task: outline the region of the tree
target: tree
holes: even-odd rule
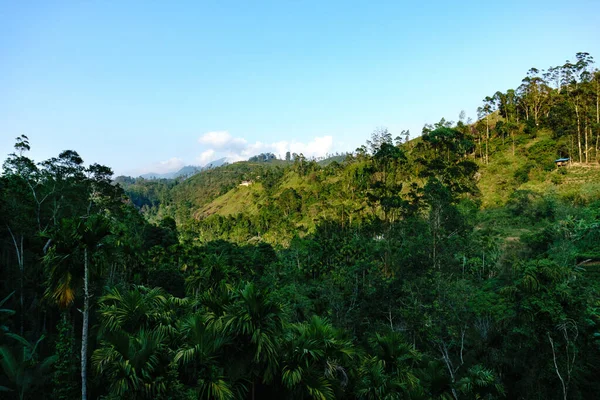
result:
[[[282,306],[274,301],[265,290],[261,290],[251,283],[246,283],[243,287],[235,292],[235,301],[230,305],[226,307],[223,317],[223,329],[232,336],[238,352],[244,357],[241,361],[247,365],[248,377],[252,384],[252,395],[254,399],[254,392],[257,379],[262,376],[262,382],[271,382],[278,368],[278,344],[277,339],[281,333],[283,325],[282,312]]]
[[[545,107],[547,106],[547,102],[549,90],[547,83],[537,68],[532,68],[527,72],[527,76],[522,80],[522,84],[518,89],[522,104],[522,107],[526,114],[526,120],[533,118],[535,125],[539,126],[539,120]]]
[[[69,400],[77,397],[77,393],[79,389],[77,382],[77,365],[74,361],[76,357],[75,338],[74,340],[72,325],[67,312],[63,312],[58,327],[58,338],[55,345],[55,355],[54,372],[52,381],[54,386],[52,394],[54,399]]]
[[[24,327],[25,303],[25,289],[24,284],[26,271],[25,266],[26,257],[24,244],[25,240],[33,238],[36,232],[36,225],[41,231],[40,214],[41,203],[38,199],[36,182],[39,178],[39,171],[33,161],[24,155],[30,148],[29,140],[24,134],[16,139],[14,151],[3,164],[3,174],[6,192],[5,211],[7,216],[5,227],[9,234],[15,255],[19,272],[19,298],[20,334],[23,335]],[[33,218],[37,214],[37,224]]]
[[[0,364],[7,378],[12,382],[14,389],[18,394],[19,399],[23,400],[30,391],[37,386],[43,384],[47,377],[51,366],[55,361],[55,357],[49,357],[42,360],[38,358],[37,350],[39,345],[44,339],[43,335],[36,341],[32,343],[17,334],[7,333],[6,335],[15,341],[16,351],[7,345],[0,346]],[[0,387],[0,391],[8,391],[12,389]]]
[[[135,398],[157,398],[177,389],[175,382],[176,368],[170,345],[178,339],[176,320],[187,308],[188,302],[184,299],[177,299],[169,295],[159,288],[149,289],[143,286],[133,286],[127,289],[112,288],[99,299],[100,335],[100,344],[91,357],[96,372],[109,384],[109,393],[117,399],[126,395]]]
[[[282,373],[281,377],[283,385],[289,390],[292,398],[308,398],[328,400],[336,398],[336,392],[340,393],[348,383],[348,375],[346,368],[354,355],[354,350],[351,341],[343,338],[342,332],[334,328],[328,320],[313,316],[308,322],[296,324],[289,327],[284,344],[284,356]]]
[[[294,188],[286,188],[281,194],[278,199],[278,203],[283,211],[285,216],[289,217],[301,211],[302,207],[302,197],[298,194]]]
[[[397,182],[396,175],[400,166],[405,164],[406,160],[406,156],[402,149],[384,141],[373,156],[373,182],[368,193],[368,197],[374,204],[378,204],[383,210],[384,214],[384,221],[391,222],[394,218],[395,211],[400,211],[405,207],[405,203],[401,197],[402,184]]]
[[[578,154],[579,162],[589,162],[589,154],[588,121],[588,114],[585,108],[591,108],[593,103],[590,99],[590,83],[593,77],[592,69],[593,59],[588,53],[576,53],[577,63],[572,63],[568,61],[562,66],[564,85],[566,89],[567,97],[570,101],[576,117],[577,136]]]
[[[160,326],[165,327],[169,326],[173,321],[169,319],[168,308],[168,303],[172,297],[166,294],[162,288],[155,288],[149,289],[143,286],[134,286],[130,290],[124,290],[114,287],[99,299],[99,308],[98,312],[102,321],[102,328],[109,332],[123,331],[132,334],[143,328],[150,330]]]
[[[485,149],[485,156],[484,161],[487,165],[489,162],[489,150],[490,130],[490,126],[489,117],[495,110],[495,102],[494,98],[487,96],[484,100],[484,105],[478,109],[479,118],[485,118],[486,124]]]
[[[422,356],[415,348],[407,344],[398,332],[390,332],[384,335],[377,333],[370,341],[370,348],[369,355],[365,357],[359,370],[360,379],[358,393],[361,398],[368,399],[390,399],[407,397],[414,393],[419,391],[420,382],[415,373],[416,368]]]
[[[106,334],[98,349],[93,353],[92,362],[98,374],[103,377],[109,382],[108,393],[114,398],[121,398],[126,397],[136,399],[154,399],[158,396],[167,393],[168,387],[168,382],[163,371],[169,369],[169,363],[166,336],[158,330],[148,331],[142,328],[136,334],[130,335],[122,331],[111,332]]]
[[[387,128],[381,127],[374,130],[371,135],[371,140],[367,140],[367,146],[369,147],[371,155],[376,154],[383,144],[393,145],[392,135]]]
[[[179,363],[186,367],[190,381],[196,385],[196,391],[201,399],[214,399],[225,400],[234,399],[245,387],[231,383],[225,375],[225,351],[224,347],[230,344],[232,339],[224,330],[216,328],[218,324],[209,325],[206,316],[200,311],[181,320],[179,327],[181,334],[181,344],[175,356],[174,361]]]
[[[47,296],[62,308],[69,307],[75,299],[77,290],[83,286],[83,317],[82,328],[81,361],[82,399],[87,399],[87,369],[88,347],[89,318],[91,293],[90,286],[90,279],[93,256],[98,257],[97,251],[102,247],[104,239],[111,233],[106,219],[100,215],[94,214],[84,219],[74,220],[62,220],[61,225],[54,239],[54,244],[45,257],[45,262],[49,267]]]

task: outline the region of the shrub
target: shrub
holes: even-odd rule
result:
[[[522,184],[528,182],[529,180],[529,173],[533,167],[534,166],[532,163],[528,163],[520,167],[515,171],[513,176],[518,184]]]
[[[551,139],[546,139],[542,140],[528,148],[527,153],[527,158],[537,164],[542,165],[545,169],[547,165],[551,166],[550,170],[554,168],[554,160],[556,156],[557,152],[557,142]]]
[[[562,183],[563,181],[563,176],[562,176],[559,174],[553,174],[550,179],[553,184],[558,185]]]

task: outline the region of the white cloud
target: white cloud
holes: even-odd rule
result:
[[[333,140],[332,136],[315,137],[310,141],[305,143],[297,141],[281,141],[269,143],[259,142],[249,143],[246,139],[239,137],[234,137],[227,131],[214,131],[203,134],[197,141],[205,145],[209,148],[202,152],[200,156],[197,158],[201,165],[220,157],[227,157],[228,161],[232,162],[244,160],[261,153],[273,153],[278,157],[284,157],[286,152],[302,154],[307,158],[324,156],[332,151],[333,147]]]
[[[313,138],[306,142],[294,140],[290,141],[283,140],[269,143],[258,141],[251,143],[241,137],[234,137],[227,131],[212,131],[202,135],[197,139],[203,148],[200,154],[195,159],[194,165],[204,166],[215,160],[226,158],[228,162],[233,162],[246,160],[253,156],[263,153],[273,153],[277,157],[284,158],[287,151],[291,153],[303,154],[307,158],[322,157],[335,151],[335,147],[339,149],[339,142],[334,147],[333,137],[328,135]],[[186,165],[185,160],[176,156],[166,160],[154,163],[145,167],[134,170],[130,173],[135,176],[149,173],[164,174],[178,171]]]
[[[184,167],[185,166],[184,159],[173,157],[169,159],[155,163],[148,167],[142,169],[142,173],[155,173],[162,174],[171,172],[175,172]]]
[[[333,140],[332,136],[325,136],[321,137],[316,137],[311,141],[305,144],[300,142],[293,142],[290,146],[292,152],[303,153],[307,157],[316,157],[323,156],[332,150],[333,146]]]
[[[213,149],[209,149],[199,154],[201,155],[197,157],[197,161],[198,161],[200,166],[203,166],[210,162],[215,160],[215,152]]]
[[[232,137],[228,131],[211,131],[213,132],[208,132],[201,136],[198,140],[201,144],[207,145],[211,148],[219,150],[231,150],[235,149],[240,150],[244,148],[247,144],[246,140],[242,138],[236,138]]]

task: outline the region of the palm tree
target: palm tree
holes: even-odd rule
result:
[[[351,341],[344,339],[340,331],[334,328],[329,321],[314,315],[309,322],[290,325],[284,345],[284,358],[281,379],[284,386],[289,389],[292,398],[310,398],[324,400],[336,398],[335,390],[344,388],[349,383],[345,367],[354,355],[354,350]]]
[[[92,354],[92,361],[96,372],[108,382],[110,395],[119,398],[123,396],[138,398],[155,398],[172,390],[177,367],[173,360],[173,349],[179,341],[176,323],[181,313],[188,310],[188,299],[178,299],[168,294],[162,289],[134,285],[128,289],[113,288],[99,299],[100,336],[100,347]]]
[[[149,327],[160,321],[163,317],[162,313],[168,301],[168,295],[160,288],[149,289],[143,286],[134,286],[128,290],[122,290],[116,287],[110,289],[108,293],[101,297],[99,301],[99,313],[102,320],[102,326],[109,331],[115,331],[122,330],[129,333],[134,333],[141,327]]]
[[[192,273],[186,280],[186,286],[188,293],[193,293],[196,297],[204,291],[218,288],[220,286],[225,282],[231,282],[238,278],[240,274],[239,271],[228,265],[224,257],[210,254],[208,255],[202,260],[201,265],[197,266]]]
[[[102,332],[107,332],[123,331],[131,335],[135,334],[142,328],[149,330],[159,330],[169,342],[175,346],[178,338],[176,323],[180,316],[189,309],[190,302],[186,298],[182,299],[177,298],[167,293],[161,288],[148,288],[138,285],[134,285],[129,289],[112,288],[103,296],[99,300],[99,315],[101,319]]]
[[[179,326],[181,346],[176,353],[174,360],[186,367],[185,373],[194,381],[199,398],[206,399],[228,400],[242,397],[246,390],[244,386],[231,381],[226,378],[224,365],[227,361],[224,356],[224,347],[231,343],[231,339],[224,331],[215,329],[216,325],[207,323],[208,317],[202,313],[198,312],[182,320]]]
[[[76,293],[81,286],[83,287],[83,310],[81,358],[82,399],[87,400],[87,370],[90,297],[91,297],[89,284],[92,265],[92,259],[103,245],[104,240],[110,233],[110,228],[107,220],[101,214],[92,214],[82,219],[62,219],[54,239],[54,244],[44,258],[44,262],[49,266],[46,296],[53,300],[62,308],[68,307],[74,302]]]
[[[274,301],[265,290],[261,290],[251,283],[246,283],[244,287],[235,292],[235,299],[233,303],[225,308],[225,313],[222,318],[224,331],[232,335],[234,339],[235,355],[241,355],[244,359],[239,362],[247,367],[252,386],[252,398],[254,398],[254,390],[257,379],[262,376],[262,382],[270,382],[275,375],[278,365],[278,338],[281,334],[283,326],[282,317],[282,306]]]
[[[61,220],[58,228],[52,238],[52,245],[48,250],[44,257],[44,262],[47,268],[47,273],[48,279],[46,293],[46,297],[55,303],[61,308],[67,308],[74,302],[77,292],[82,284],[83,276],[81,267],[81,243],[82,239],[81,232],[80,221],[69,219]]]
[[[56,358],[53,356],[40,361],[37,356],[38,345],[44,340],[43,334],[35,343],[31,343],[19,335],[7,332],[6,336],[12,338],[17,342],[15,347],[11,347],[4,345],[0,347],[0,364],[7,378],[13,385],[14,389],[12,389],[0,386],[0,391],[8,392],[13,390],[17,392],[18,398],[22,400],[34,387],[42,384],[45,380],[49,373],[50,369]]]
[[[455,399],[451,380],[447,373],[445,373],[445,366],[438,360],[428,360],[423,362],[423,365],[415,370],[415,374],[418,376],[421,386],[411,391],[411,398],[418,400],[434,399],[439,400],[453,400]]]
[[[357,394],[360,399],[372,399],[393,400],[405,398],[404,389],[401,381],[390,376],[385,370],[385,362],[374,356],[366,356],[359,369],[359,373],[360,379],[358,383]]]
[[[495,399],[504,396],[504,388],[497,378],[493,371],[485,368],[481,365],[475,365],[468,370],[467,376],[464,377],[457,382],[457,387],[458,391],[472,398],[479,399]]]
[[[371,350],[371,355],[365,357],[359,371],[360,379],[358,393],[360,398],[369,399],[397,399],[402,398],[419,389],[420,383],[414,372],[417,363],[421,358],[421,354],[412,346],[407,344],[401,334],[391,331],[385,335],[376,334],[374,338],[370,340]]]
[[[148,331],[141,329],[134,335],[130,335],[123,331],[106,332],[99,348],[95,350],[92,356],[92,362],[98,375],[102,376],[108,383],[108,393],[116,398],[152,399],[159,395],[166,393],[169,386],[168,373],[170,363],[167,344],[165,336],[158,331]]]

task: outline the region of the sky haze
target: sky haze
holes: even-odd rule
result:
[[[201,165],[217,158],[243,159],[267,150],[283,157],[287,150],[317,157],[338,151],[352,151],[365,142],[376,127],[386,126],[395,137],[403,128],[418,136],[424,123],[433,123],[443,117],[455,121],[462,109],[474,120],[482,99],[498,90],[516,88],[530,67],[545,68],[563,63],[582,50],[600,58],[600,2],[583,0],[574,5],[564,1],[506,1],[500,2],[461,1],[390,2],[306,1],[238,2],[231,1],[125,2],[75,2],[71,1],[5,2],[0,6],[0,151],[4,156],[11,152],[15,137],[24,133],[31,139],[31,157],[39,162],[69,148],[78,151],[85,161],[107,164],[118,174],[138,175],[147,172],[168,172],[185,165]]]

